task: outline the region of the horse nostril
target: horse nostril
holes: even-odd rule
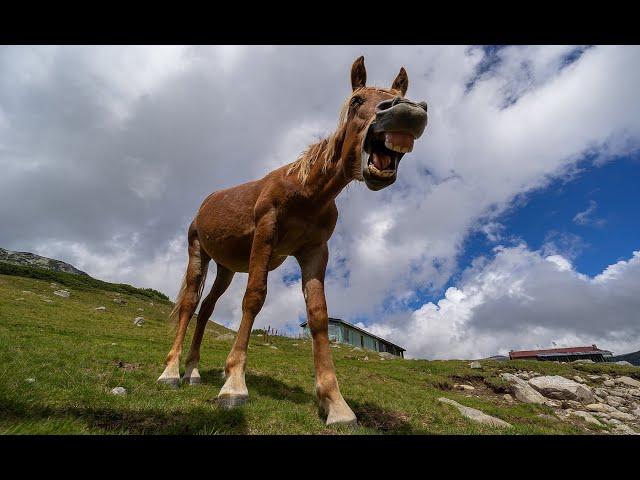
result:
[[[427,110],[427,102],[425,101],[421,101],[423,102],[419,102],[418,105],[419,106],[425,110],[426,112]]]
[[[393,101],[391,105],[392,107],[396,105],[400,102],[401,98],[400,96],[396,96],[393,100]]]

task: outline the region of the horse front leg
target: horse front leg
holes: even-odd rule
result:
[[[253,239],[250,257],[248,281],[242,304],[242,320],[233,346],[225,362],[225,375],[226,381],[218,395],[218,404],[224,408],[231,408],[245,403],[248,398],[248,392],[245,381],[245,375],[247,351],[252,326],[257,315],[263,306],[267,292],[268,268],[272,253],[275,234],[275,211],[271,210],[261,216],[257,223]]]
[[[301,267],[303,292],[306,304],[308,323],[313,339],[313,354],[316,376],[316,392],[321,409],[326,416],[326,425],[337,423],[356,424],[356,416],[341,395],[334,369],[328,335],[328,316],[324,288],[324,279],[328,256],[328,248],[326,243],[296,256]]]

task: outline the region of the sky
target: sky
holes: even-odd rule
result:
[[[404,156],[396,184],[374,193],[358,182],[350,184],[338,197],[339,220],[331,240],[326,286],[329,315],[345,319],[405,347],[409,358],[479,358],[519,349],[594,344],[621,354],[640,349],[640,233],[638,221],[640,162],[640,46],[340,46],[0,46],[0,247],[62,259],[97,278],[161,290],[174,299],[187,263],[186,231],[202,200],[213,191],[260,178],[273,169],[294,160],[307,145],[333,132],[341,104],[350,92],[350,66],[357,57],[364,54],[369,86],[389,87],[402,66],[409,75],[408,98],[429,104],[429,125],[411,153]],[[269,276],[267,300],[253,328],[270,327],[296,334],[305,315],[298,264],[291,258]],[[229,291],[218,302],[212,320],[236,329],[239,324],[246,274],[236,274]],[[206,287],[213,282],[214,266]]]

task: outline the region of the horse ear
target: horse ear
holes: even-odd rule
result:
[[[355,92],[356,89],[365,87],[366,83],[366,69],[364,63],[364,56],[360,56],[353,64],[351,70],[351,78],[352,88]]]
[[[408,76],[406,71],[403,66],[395,79],[393,83],[391,88],[395,90],[399,90],[402,96],[404,97],[408,88]]]

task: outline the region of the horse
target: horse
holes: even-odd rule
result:
[[[378,191],[395,183],[401,158],[413,149],[414,141],[422,135],[427,123],[427,102],[415,103],[405,98],[409,77],[403,66],[389,89],[366,86],[366,69],[362,55],[351,66],[352,92],[342,105],[336,130],[324,139],[309,146],[295,161],[272,171],[260,179],[211,193],[202,203],[188,230],[188,265],[170,317],[177,325],[174,342],[165,362],[165,369],[157,381],[176,387],[180,385],[180,358],[186,330],[202,296],[209,264],[212,259],[218,270],[210,292],[201,305],[182,380],[186,384],[200,384],[199,364],[200,348],[205,328],[219,298],[229,287],[235,272],[248,272],[248,280],[242,302],[242,319],[224,368],[225,382],[217,398],[218,407],[228,409],[244,404],[248,398],[245,376],[248,344],[253,323],[266,300],[268,272],[278,268],[290,255],[296,259],[301,269],[301,281],[312,345],[315,374],[315,388],[320,415],[325,417],[326,424],[355,424],[358,420],[340,392],[333,363],[328,335],[328,316],[324,288],[324,278],[329,255],[328,242],[335,228],[338,216],[335,198],[352,181],[364,182],[371,191]]]

